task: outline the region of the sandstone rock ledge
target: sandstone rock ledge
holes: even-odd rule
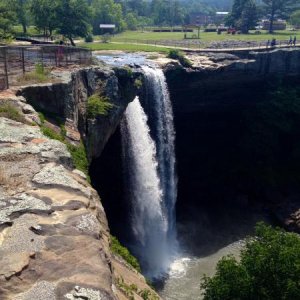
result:
[[[120,258],[114,256],[110,251],[109,243],[110,237],[106,217],[98,195],[87,182],[84,174],[73,168],[70,155],[65,145],[55,140],[50,140],[42,135],[38,126],[26,125],[0,116],[0,300],[41,300],[74,299],[104,300],[109,299],[129,299],[127,295],[119,289],[117,283],[120,278],[128,285],[135,284],[139,290],[150,289],[146,283],[144,277],[133,270]],[[20,107],[20,102],[25,102],[21,97],[15,97],[16,107]],[[32,108],[26,111],[34,118],[38,118]],[[134,294],[134,299],[141,299],[139,295]]]

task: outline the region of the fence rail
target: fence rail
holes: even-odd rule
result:
[[[59,45],[40,45],[38,46],[0,46],[0,90],[8,89],[16,80],[27,72],[31,72],[37,63],[41,64],[45,67],[66,67],[72,65],[87,65],[91,63],[92,59],[92,54],[90,50],[82,48]]]
[[[209,42],[196,39],[169,40],[151,40],[133,39],[123,38],[113,42],[124,43],[140,45],[149,45],[158,47],[160,46],[174,48],[192,50],[204,50],[204,51],[208,49],[213,50],[240,50],[244,49],[248,50],[263,49],[271,48],[270,43],[268,45],[268,41],[248,41],[230,40],[226,40],[219,42]],[[278,47],[292,47],[292,45],[289,45],[289,40],[277,40],[276,45]],[[300,46],[300,42],[296,42],[296,46]]]

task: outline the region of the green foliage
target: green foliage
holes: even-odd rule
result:
[[[262,1],[264,5],[265,14],[270,16],[270,25],[269,32],[272,33],[273,31],[273,25],[275,20],[278,16],[285,17],[295,10],[296,7],[300,5],[298,0],[262,0]]]
[[[15,21],[16,17],[16,14],[15,14],[13,9],[8,1],[1,1],[0,4],[0,41],[5,40],[7,40],[11,38],[13,34],[13,25]]]
[[[87,114],[88,118],[96,118],[97,116],[102,115],[104,116],[108,114],[109,110],[113,108],[114,105],[108,101],[108,98],[103,96],[98,93],[94,94],[88,98],[87,107]]]
[[[248,240],[244,249],[241,254],[241,259],[239,263],[233,256],[224,257],[218,262],[216,274],[211,278],[204,276],[201,286],[205,289],[204,296],[204,300],[230,300],[234,299],[245,300],[257,299],[276,300],[280,299],[284,300],[299,299],[300,291],[300,285],[299,281],[300,275],[300,239],[298,235],[293,233],[287,233],[280,229],[275,229],[260,222],[256,228],[256,237]]]
[[[75,168],[81,171],[87,175],[88,176],[88,170],[89,165],[88,161],[85,147],[83,143],[81,141],[79,145],[74,145],[70,143],[66,140],[66,134],[67,134],[65,126],[62,124],[60,124],[60,131],[58,132],[46,125],[46,119],[43,113],[40,112],[39,115],[42,125],[40,126],[42,133],[49,138],[57,140],[63,143],[67,146],[68,151],[70,152],[73,164]],[[89,181],[89,177],[88,177],[88,181]]]
[[[122,277],[118,278],[117,277],[116,284],[121,291],[131,300],[133,300],[135,299],[134,294],[136,294],[140,296],[143,300],[159,300],[159,297],[150,290],[148,289],[139,290],[137,286],[138,285],[132,284],[130,285],[126,283]]]
[[[170,49],[169,52],[168,57],[173,59],[177,59],[181,64],[182,66],[187,67],[192,67],[192,63],[186,58],[182,52],[176,49]]]
[[[104,43],[108,43],[110,41],[111,37],[112,36],[108,33],[104,33],[106,34],[101,35],[101,42]]]
[[[234,27],[239,30],[243,33],[247,34],[248,33],[250,29],[254,28],[258,20],[257,9],[256,4],[254,0],[235,0],[233,4],[232,11],[228,17],[226,23],[230,26]]]
[[[88,34],[85,38],[85,42],[88,43],[90,43],[94,41],[94,38],[92,34]]]
[[[4,117],[9,119],[17,121],[17,122],[26,123],[26,121],[24,117],[16,108],[9,104],[0,104],[0,117]]]
[[[79,170],[88,175],[88,168],[89,164],[87,159],[86,150],[84,145],[82,142],[77,146],[73,145],[69,143],[66,143],[68,149],[71,155],[74,166]]]
[[[42,125],[41,128],[42,133],[46,136],[51,139],[54,139],[62,142],[64,141],[64,137],[59,133],[58,133],[53,129],[44,125]]]
[[[50,77],[50,71],[45,68],[44,68],[43,64],[39,63],[38,62],[35,66],[35,70],[28,73],[26,73],[22,76],[18,78],[18,80],[19,84],[36,83],[44,83],[49,81]]]
[[[113,253],[118,255],[120,256],[129,264],[135,269],[139,272],[141,272],[141,269],[139,264],[137,260],[128,250],[128,249],[121,245],[117,238],[113,236],[111,236],[111,249]]]
[[[58,3],[57,1],[49,0],[32,0],[30,3],[30,10],[33,17],[34,22],[37,29],[43,31],[45,36],[51,36],[54,30],[58,25],[57,15],[56,15],[58,7]]]
[[[41,112],[38,113],[41,123],[42,124],[44,124],[46,119],[45,120],[45,115]]]
[[[298,11],[293,12],[290,19],[292,25],[296,26],[300,26],[300,10],[296,10]]]
[[[138,78],[136,80],[135,78],[134,87],[138,89],[138,90],[142,88],[143,84],[142,80]]]
[[[77,36],[83,37],[87,36],[90,32],[90,28],[91,10],[86,0],[56,0],[57,2],[56,16],[57,26],[56,26],[59,33],[63,35],[70,40],[71,44],[75,46],[73,38]]]

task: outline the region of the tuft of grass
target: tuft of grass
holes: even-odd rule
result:
[[[25,118],[16,108],[9,104],[0,104],[0,117],[4,117],[15,121],[23,123],[27,123]]]
[[[100,115],[104,115],[103,116],[107,115],[109,110],[113,108],[114,105],[108,101],[108,98],[98,93],[96,93],[89,97],[87,103],[87,114],[88,118],[93,118],[93,119]]]
[[[77,145],[77,146],[70,143],[65,140],[66,134],[66,130],[65,128],[62,124],[60,133],[57,132],[51,128],[44,125],[42,125],[41,128],[42,133],[46,136],[51,139],[57,140],[64,143],[67,147],[67,148],[71,155],[73,164],[74,165],[76,169],[80,170],[88,176],[88,169],[89,165],[88,161],[84,144],[81,141],[79,145]]]
[[[183,67],[192,67],[192,64],[189,59],[186,58],[182,52],[176,49],[171,49],[168,54],[168,57],[172,59],[175,59],[179,61]]]
[[[111,237],[111,246],[110,246],[113,253],[120,256],[129,264],[135,269],[139,272],[141,272],[141,269],[138,261],[129,251],[126,247],[122,246],[116,237],[112,236]]]
[[[35,70],[24,74],[22,77],[18,78],[18,82],[21,84],[32,83],[44,83],[49,81],[49,78],[50,72],[48,69],[44,68],[43,64],[39,63],[38,62],[35,66]]]
[[[75,168],[81,171],[88,176],[88,171],[89,164],[88,161],[85,147],[82,141],[78,146],[76,146],[71,144],[67,142],[65,142],[66,145],[71,155],[73,164],[74,164]],[[89,181],[89,177],[88,177],[88,181]]]
[[[42,133],[46,136],[51,139],[57,140],[63,142],[64,142],[64,138],[61,134],[56,132],[56,131],[51,128],[44,125],[42,125],[41,128]]]

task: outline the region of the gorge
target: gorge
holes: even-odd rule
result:
[[[21,214],[39,217],[33,225],[27,219],[33,238],[44,242],[25,251],[24,265],[10,272],[1,283],[0,292],[3,299],[28,299],[28,295],[37,289],[45,291],[50,285],[53,297],[71,295],[91,289],[100,293],[98,297],[86,292],[87,299],[127,299],[121,276],[127,285],[138,284],[138,290],[149,289],[143,279],[110,252],[108,225],[111,232],[139,258],[144,274],[153,279],[161,276],[168,268],[173,257],[182,259],[170,267],[176,274],[176,266],[188,264],[188,259],[208,257],[233,243],[234,252],[239,241],[252,231],[254,222],[264,219],[299,232],[299,197],[298,183],[299,161],[299,113],[296,88],[299,84],[300,54],[298,49],[284,49],[267,52],[239,54],[201,53],[197,55],[188,55],[195,67],[186,69],[173,60],[163,61],[162,69],[143,62],[131,63],[130,67],[101,65],[57,74],[62,83],[23,87],[16,92],[17,96],[8,96],[3,100],[17,106],[26,115],[38,117],[33,109],[24,108],[25,103],[50,116],[54,114],[61,118],[66,129],[66,139],[76,144],[82,139],[86,146],[93,197],[87,202],[81,199],[89,188],[79,175],[74,175],[68,155],[62,150],[50,155],[48,150],[33,147],[32,142],[39,144],[43,138],[35,129],[32,134],[16,141],[1,131],[0,138],[3,145],[1,157],[9,172],[14,157],[25,159],[28,155],[41,157],[29,174],[39,174],[41,167],[44,178],[61,173],[60,165],[68,172],[57,181],[50,181],[45,189],[41,176],[30,178],[24,191],[45,203],[48,207],[18,209],[6,219],[2,218],[1,245],[4,260],[12,256],[7,246],[9,233],[22,221]],[[101,91],[114,106],[106,115],[92,119],[87,117],[86,106],[89,96]],[[200,294],[200,290],[192,291],[184,276],[170,287],[177,288],[176,294],[168,291],[170,281],[159,287],[163,299],[190,299]],[[96,226],[91,230],[80,222],[82,230],[74,229],[75,217],[70,221],[68,214],[93,213]],[[72,191],[72,195],[65,198],[90,204],[81,205],[65,201],[64,207],[55,206],[51,201],[59,201],[59,193],[53,196],[53,187],[61,192]],[[64,254],[65,260],[58,262],[53,273],[48,266],[52,252]],[[74,270],[65,267],[80,257],[85,257],[85,262],[94,266],[91,273],[83,262]],[[5,118],[0,128],[25,128],[30,131],[30,126],[10,123]],[[75,176],[82,191],[72,190],[70,178]],[[3,201],[10,200],[5,187],[1,189]],[[18,279],[25,279],[21,287],[13,288]],[[101,264],[94,249],[101,247]],[[95,190],[99,193],[104,212],[100,206]],[[69,257],[68,252],[73,246],[76,251]],[[78,251],[90,244],[88,252]],[[135,299],[140,299],[138,292],[134,292]],[[20,155],[20,146],[26,148]],[[185,291],[180,281],[187,285]]]

